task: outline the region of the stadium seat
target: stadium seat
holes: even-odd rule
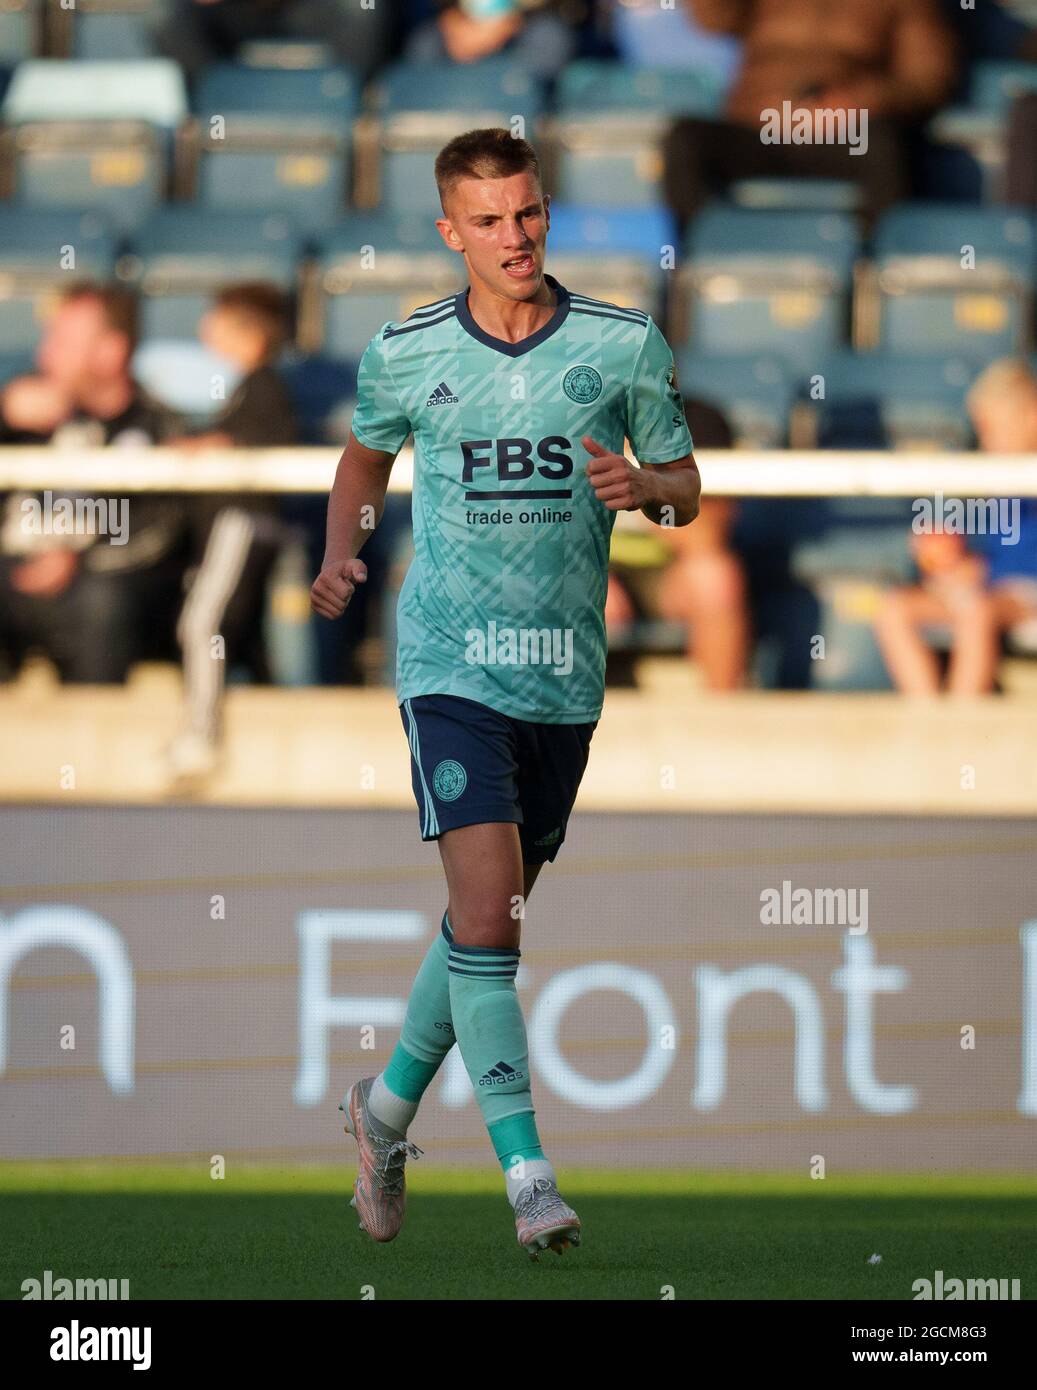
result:
[[[357,80],[349,70],[337,67],[318,69],[261,69],[223,63],[206,72],[200,81],[195,105],[199,120],[197,192],[200,199],[209,208],[240,211],[284,211],[303,229],[318,229],[333,223],[345,210],[350,177],[352,125],[358,102]]]
[[[0,205],[0,353],[33,353],[39,340],[41,325],[56,296],[76,278],[105,279],[112,275],[115,259],[114,240],[100,217],[95,212],[55,212]]]
[[[679,275],[675,346],[692,345],[699,352],[726,355],[775,353],[810,372],[843,338],[852,270],[860,245],[855,219],[845,213],[755,212],[717,204],[706,209],[693,224],[687,242],[688,260]]]
[[[824,399],[812,401],[816,417],[816,442],[822,448],[965,450],[972,446],[972,430],[965,407],[965,395],[977,371],[977,365],[967,359],[936,357],[900,358],[883,353],[860,353],[848,351],[828,357],[822,368]]]
[[[285,361],[281,368],[300,426],[301,442],[313,445],[342,444],[347,438],[356,397],[357,362],[296,354]]]
[[[74,58],[90,60],[139,60],[155,55],[155,30],[170,9],[167,0],[76,0],[75,7],[64,12],[72,26],[70,47]]]
[[[860,281],[858,315],[882,349],[901,354],[929,354],[941,352],[984,359],[1027,349],[1030,339],[1029,316],[1035,260],[1035,220],[1031,214],[1007,208],[935,204],[909,204],[891,210],[882,218],[875,232],[873,265]]]
[[[495,57],[471,64],[393,64],[375,83],[372,95],[377,121],[363,144],[367,200],[390,212],[423,211],[439,213],[439,202],[432,172],[433,158],[446,141],[468,129],[489,126],[511,126],[517,115],[525,121],[525,133],[530,134],[544,106],[543,84],[522,65]]]
[[[675,233],[670,214],[664,209],[616,209],[552,204],[548,240],[547,268],[563,284],[585,294],[614,303],[638,307],[656,316],[660,314],[662,282],[661,257],[665,247],[674,245]]]
[[[852,212],[857,210],[861,201],[859,186],[851,182],[832,179],[760,178],[739,180],[731,184],[728,191],[731,201],[737,206],[755,210],[774,211],[798,209],[817,212],[834,211]]]
[[[404,319],[417,307],[461,290],[466,282],[462,259],[448,251],[430,219],[423,215],[401,216],[353,213],[341,228],[323,240],[314,273],[307,285],[303,310],[301,339],[306,349],[342,359],[358,359],[372,336],[388,321]]]
[[[15,73],[3,101],[4,141],[14,167],[15,199],[20,203],[41,207],[96,207],[115,228],[134,228],[166,194],[173,131],[187,111],[183,80],[177,65],[160,59],[137,63],[33,61],[22,64]]]
[[[194,338],[201,315],[215,291],[230,283],[251,280],[271,281],[289,294],[295,287],[300,251],[300,233],[282,213],[215,213],[195,205],[160,208],[134,238],[134,254],[120,264],[120,272],[141,294],[141,333],[143,338]]]
[[[986,201],[1003,201],[1002,186],[1006,152],[1005,144],[1010,107],[1017,96],[1037,89],[1037,68],[1031,62],[982,60],[975,63],[971,69],[965,101],[939,111],[929,123],[928,133],[935,142],[967,152],[978,165],[982,174],[983,195]]]
[[[41,0],[6,0],[0,7],[0,66],[12,66],[35,55],[39,48],[42,8]]]
[[[678,381],[683,395],[701,400],[721,410],[731,425],[737,446],[761,449],[783,448],[787,439],[789,413],[794,396],[794,383],[781,359],[774,356],[744,357],[722,357],[715,354],[686,350],[677,355]]]
[[[558,79],[557,115],[545,124],[551,154],[554,187],[559,198],[567,202],[643,208],[660,202],[661,157],[658,145],[670,121],[676,114],[713,115],[719,110],[725,86],[723,74],[714,67],[704,66],[682,69],[634,68],[609,60],[585,59],[568,65]]]
[[[199,342],[180,339],[152,339],[141,344],[134,357],[133,368],[134,376],[151,396],[181,415],[189,427],[204,426],[231,395],[240,380],[240,372],[224,359],[213,355]],[[218,393],[213,391],[217,381],[221,389]]]

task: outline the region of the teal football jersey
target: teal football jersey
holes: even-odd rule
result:
[[[608,449],[622,453],[627,438],[639,463],[648,465],[682,459],[692,448],[670,348],[649,315],[569,292],[547,275],[558,300],[552,317],[539,331],[514,344],[484,333],[469,312],[467,291],[415,310],[404,322],[387,324],[368,346],[360,363],[353,433],[368,448],[394,453],[414,434],[413,520],[414,557],[398,600],[397,699],[437,693],[466,697],[524,721],[580,724],[598,719],[603,703],[606,642],[604,617],[610,537],[616,514],[599,502],[585,474],[590,456],[579,441],[588,434]]]

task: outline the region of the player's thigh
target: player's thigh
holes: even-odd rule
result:
[[[521,909],[525,894],[524,869],[517,825],[513,822],[489,822],[462,826],[439,834],[438,844],[448,884],[450,921],[455,941],[464,945],[514,947],[520,943]]]
[[[596,723],[562,725],[528,724],[520,727],[518,788],[522,817],[519,831],[524,861],[528,867],[554,861],[565,838],[570,814],[588,761],[590,743]]]

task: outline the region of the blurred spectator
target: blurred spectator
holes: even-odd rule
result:
[[[909,193],[905,134],[941,105],[950,94],[956,72],[955,43],[935,0],[685,0],[701,27],[744,39],[743,64],[728,96],[725,121],[681,118],[670,131],[664,145],[666,197],[684,228],[704,203],[734,180],[764,177],[807,177],[853,181],[860,186],[864,211],[869,218]],[[783,128],[781,143],[765,143],[761,138],[765,120],[772,123],[788,101],[792,110],[840,112],[848,128],[854,112],[867,112],[866,140],[855,154],[851,143],[792,143]]]
[[[443,0],[436,18],[418,26],[407,41],[404,52],[407,61],[422,63],[454,62],[470,63],[499,54],[512,58],[542,78],[553,79],[573,56],[576,41],[573,32],[563,19],[551,10],[549,0],[535,0],[524,5],[517,0]]]
[[[387,58],[392,40],[392,24],[397,8],[393,0],[379,0],[368,8],[359,2],[345,4],[340,0],[174,0],[171,16],[158,35],[159,50],[180,63],[192,78],[213,62],[234,60],[240,45],[255,40],[302,40],[327,44],[333,51],[337,60],[352,67],[365,79]]]
[[[246,662],[256,680],[267,680],[262,627],[267,584],[279,547],[280,529],[275,498],[241,491],[232,498],[202,493],[194,503],[194,546],[197,565],[176,630],[183,654],[187,723],[169,749],[170,772],[177,778],[189,779],[206,774],[215,764],[219,745],[226,667],[236,661]],[[290,446],[298,441],[298,428],[287,388],[273,365],[289,334],[288,306],[278,287],[259,282],[228,287],[219,294],[200,325],[200,335],[207,348],[244,375],[210,430],[170,442],[187,450]],[[214,651],[214,639],[222,638],[223,651]]]
[[[698,663],[706,690],[727,691],[741,688],[746,678],[750,643],[750,619],[744,570],[730,543],[736,504],[728,498],[704,497],[695,527],[655,529],[650,537],[619,532],[613,538],[605,622],[611,632],[637,619],[655,614],[686,625],[688,657]],[[700,401],[685,399],[685,409],[696,448],[731,448],[733,441],[730,425],[719,410]]]
[[[926,628],[949,628],[951,645],[946,690],[957,694],[982,694],[995,689],[1002,634],[1011,627],[1037,624],[1037,498],[1021,499],[1019,532],[1011,545],[998,533],[975,537],[970,544],[968,536],[936,532],[914,535],[912,541],[920,578],[916,584],[895,589],[886,596],[876,620],[876,634],[896,688],[908,694],[934,694],[941,689],[941,665],[927,638]],[[967,398],[980,448],[995,454],[1037,453],[1037,378],[1026,362],[1007,359],[992,365],[976,380]]]
[[[52,658],[63,680],[75,682],[121,682],[142,653],[141,635],[170,631],[181,584],[186,551],[187,513],[182,499],[146,493],[112,501],[129,509],[125,537],[93,533],[51,534],[30,524],[32,501],[25,493],[7,496],[0,539],[0,652],[9,671],[17,669],[28,650],[38,647]],[[132,298],[120,290],[84,284],[68,292],[47,325],[37,356],[39,375],[12,380],[0,394],[0,443],[51,443],[64,449],[160,444],[179,427],[174,415],[145,396],[131,375],[130,365],[136,341],[135,308]]]

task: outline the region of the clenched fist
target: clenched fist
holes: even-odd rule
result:
[[[581,441],[584,447],[592,456],[586,467],[587,476],[599,500],[611,511],[640,509],[648,499],[643,472],[628,461],[624,455],[608,451],[589,435],[583,437]]]
[[[337,619],[344,613],[358,584],[366,582],[367,572],[365,564],[357,558],[326,563],[311,589],[311,606],[317,615],[330,619]]]

